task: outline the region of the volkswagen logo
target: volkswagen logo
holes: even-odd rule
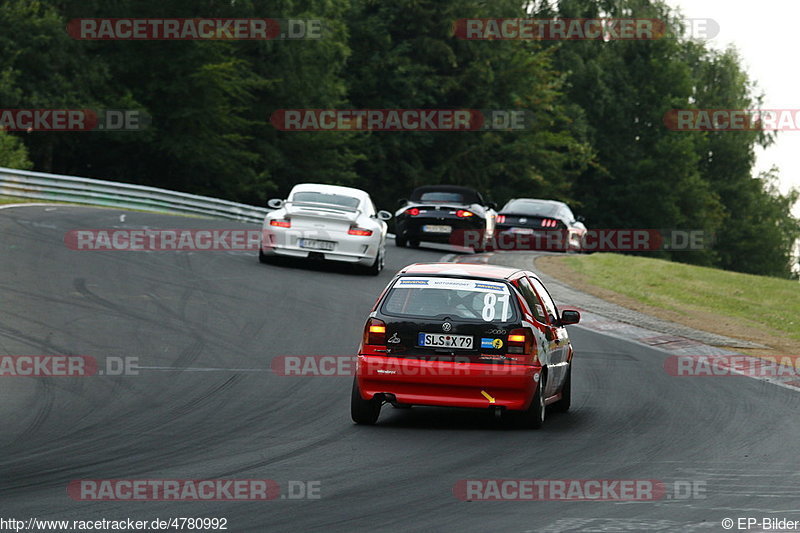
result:
[[[448,332],[451,331],[452,327],[451,323],[447,322],[445,322],[442,324],[442,328],[444,332]]]

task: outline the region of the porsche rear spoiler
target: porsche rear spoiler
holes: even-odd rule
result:
[[[324,218],[334,218],[354,222],[361,215],[361,210],[357,208],[351,208],[343,206],[335,206],[330,204],[315,202],[293,202],[289,201],[284,204],[288,216],[304,216]]]

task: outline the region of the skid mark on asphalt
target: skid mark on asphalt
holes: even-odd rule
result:
[[[52,410],[54,401],[54,396],[51,383],[46,380],[37,380],[37,385],[39,392],[37,395],[37,409],[32,420],[29,424],[10,444],[15,444],[28,441],[31,435],[35,434],[48,418]]]

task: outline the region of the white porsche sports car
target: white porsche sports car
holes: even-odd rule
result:
[[[294,186],[286,200],[273,199],[268,202],[268,206],[276,210],[267,214],[264,221],[259,259],[263,264],[269,262],[270,258],[278,256],[332,260],[353,263],[363,267],[376,276],[384,267],[387,230],[386,221],[393,215],[386,211],[377,211],[368,193],[356,188],[319,184],[307,183]]]

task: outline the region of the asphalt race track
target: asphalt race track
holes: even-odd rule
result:
[[[230,531],[724,531],[719,522],[725,517],[788,518],[800,521],[800,394],[750,378],[680,378],[668,376],[662,365],[667,353],[570,326],[577,357],[574,369],[572,412],[549,416],[542,431],[511,430],[488,413],[426,408],[400,410],[385,406],[377,427],[354,426],[349,417],[350,377],[284,377],[269,371],[272,358],[283,355],[353,355],[369,308],[395,271],[411,262],[439,260],[443,250],[388,248],[387,269],[377,278],[322,264],[260,265],[252,252],[92,252],[67,250],[63,234],[75,228],[242,228],[237,223],[94,208],[33,206],[0,210],[0,355],[87,355],[95,357],[138,357],[139,375],[68,378],[0,377],[0,517],[83,520],[132,518],[225,517]],[[72,479],[273,479],[283,486],[292,480],[319,481],[319,499],[254,502],[166,502],[74,501],[65,490]],[[668,482],[701,482],[704,497],[637,502],[464,502],[454,496],[453,487],[460,479],[653,479]]]

